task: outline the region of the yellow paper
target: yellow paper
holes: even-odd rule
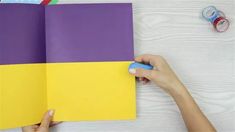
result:
[[[47,75],[48,97],[48,108],[56,108],[56,113],[54,119],[58,121],[61,120],[65,121],[92,120],[112,120],[131,119],[135,119],[136,115],[135,90],[135,84],[134,77],[128,73],[128,67],[131,62],[91,62],[87,63],[65,63],[47,64]]]
[[[2,70],[0,67],[0,130],[3,126],[2,125],[3,120],[2,122],[3,118],[3,111],[2,111],[3,109],[2,104],[3,104],[2,101],[3,103],[2,97],[2,93],[3,95],[2,90],[2,76],[3,78],[2,74]]]
[[[0,129],[18,127],[40,122],[43,114],[47,109],[55,109],[56,112],[53,120],[60,121],[70,121],[93,120],[112,120],[135,119],[136,115],[135,78],[128,73],[128,67],[131,62],[127,61],[128,62],[89,62],[67,63],[32,64],[12,65],[1,65],[0,68],[0,121]]]
[[[47,98],[46,93],[46,68],[45,64],[24,64],[20,65],[1,65],[0,68],[0,89],[1,111],[0,128],[10,128],[28,125],[32,124],[39,123],[41,119],[43,114],[47,108],[46,102]]]

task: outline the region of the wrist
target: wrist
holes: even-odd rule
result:
[[[176,98],[181,97],[188,93],[186,87],[180,82],[174,84],[169,92],[171,96],[175,99]]]

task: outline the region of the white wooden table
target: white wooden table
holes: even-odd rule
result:
[[[64,0],[59,3],[85,3],[97,2],[101,3],[108,2],[133,2],[134,20],[135,56],[146,53],[157,54],[164,56],[168,61],[192,94],[198,104],[209,119],[214,125],[218,131],[225,132],[235,132],[235,75],[235,28],[234,24],[235,12],[235,0],[146,0],[79,0],[75,1],[69,0]],[[157,87],[152,84],[145,85],[137,84],[137,108],[138,118],[134,121],[107,121],[85,122],[65,122],[51,129],[54,132],[144,132],[154,132],[159,131],[180,132],[187,131],[178,109],[172,99]],[[231,24],[229,30],[224,33],[218,33],[213,30],[212,25],[201,18],[201,11],[205,6],[213,5],[222,10],[230,20]],[[19,129],[0,131],[1,132],[17,132],[21,130]]]

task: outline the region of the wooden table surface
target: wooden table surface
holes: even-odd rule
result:
[[[96,2],[100,3],[109,2],[133,2],[134,23],[135,56],[140,55],[145,53],[161,55],[166,58],[181,79],[187,87],[202,110],[209,119],[214,125],[218,131],[225,132],[235,132],[235,68],[235,28],[234,24],[235,12],[235,0],[64,0],[59,3],[75,3]],[[155,85],[151,84],[144,85],[137,83],[137,120],[133,121],[107,121],[85,122],[65,122],[51,129],[54,132],[157,132],[182,132],[187,131],[178,109],[172,99]],[[213,5],[224,12],[230,21],[231,24],[227,32],[219,33],[214,31],[211,24],[202,19],[201,14],[202,9],[208,5]],[[19,129],[0,131],[1,132],[17,132],[21,130]]]

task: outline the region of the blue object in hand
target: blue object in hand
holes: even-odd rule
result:
[[[129,69],[133,69],[140,68],[147,70],[152,70],[153,68],[153,66],[149,65],[136,62],[135,62],[131,64],[130,63]]]

